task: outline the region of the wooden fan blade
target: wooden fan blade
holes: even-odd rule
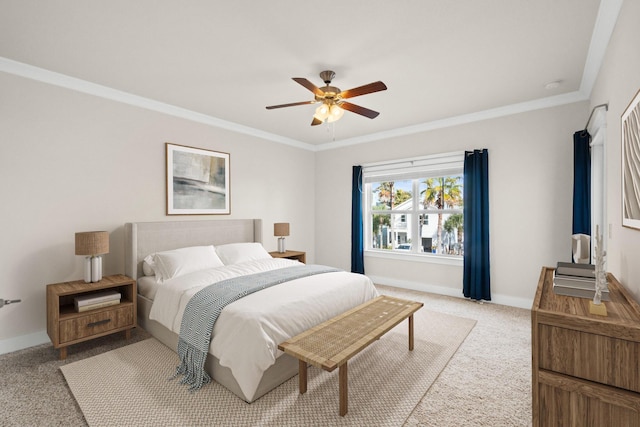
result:
[[[299,102],[284,104],[279,105],[267,106],[266,109],[274,109],[288,107],[294,106],[311,104],[316,103],[315,99],[314,101],[307,101]]]
[[[382,91],[387,89],[386,85],[382,81],[379,81],[351,89],[343,91],[337,96],[340,98],[345,99],[363,95],[375,92]]]
[[[338,105],[344,109],[366,117],[372,119],[378,116],[380,113],[360,106],[347,102],[342,102]]]
[[[314,126],[319,125],[323,123],[324,122],[318,119],[314,116],[312,122],[311,121],[311,126]]]
[[[325,94],[321,90],[308,80],[305,78],[294,78],[296,77],[292,78],[292,79],[315,94],[316,95],[321,97]]]

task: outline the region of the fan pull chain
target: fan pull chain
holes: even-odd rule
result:
[[[327,132],[333,143],[334,141],[335,143],[335,122],[331,123],[326,122]]]

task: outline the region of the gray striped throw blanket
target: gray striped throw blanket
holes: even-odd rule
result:
[[[212,380],[204,369],[205,361],[211,341],[213,326],[223,308],[227,305],[249,294],[284,282],[321,273],[335,272],[341,270],[321,265],[301,265],[273,270],[250,275],[237,277],[221,281],[208,286],[197,292],[187,303],[182,320],[177,351],[180,359],[180,363],[174,376],[183,375],[181,383],[189,385],[189,389],[193,391],[198,389]]]

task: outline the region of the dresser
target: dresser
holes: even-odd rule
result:
[[[605,302],[608,313],[606,317],[589,313],[589,299],[558,295],[553,292],[553,268],[543,266],[532,309],[532,368],[533,426],[619,426],[640,427],[640,306],[611,273],[607,275],[611,301]]]

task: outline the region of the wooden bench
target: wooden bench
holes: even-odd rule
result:
[[[330,372],[339,366],[339,395],[340,415],[344,416],[348,409],[348,397],[347,362],[370,344],[375,341],[402,321],[408,318],[409,351],[413,350],[414,345],[413,322],[413,314],[422,307],[423,303],[410,301],[383,295],[354,308],[306,331],[280,344],[278,348],[286,353],[295,357],[299,360],[299,385],[300,393],[304,394],[307,389],[307,363]]]

